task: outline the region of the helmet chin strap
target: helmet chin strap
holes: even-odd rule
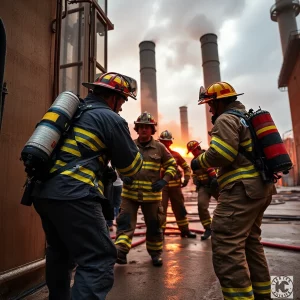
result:
[[[116,112],[118,100],[115,98],[118,96],[114,96],[114,101],[115,99],[113,111],[116,113],[118,113],[117,110]]]
[[[217,101],[218,102],[214,102],[214,106],[215,110],[216,113],[211,117],[211,121],[214,126],[215,122],[219,116],[219,114],[217,113],[219,106],[219,102]]]

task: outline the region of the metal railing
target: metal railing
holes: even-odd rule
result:
[[[299,14],[300,10],[300,4],[299,0],[293,0],[289,3],[286,2],[286,0],[283,0],[279,1],[270,7],[270,12],[271,20],[276,22],[277,20],[278,13],[289,6],[291,6],[295,12],[296,17]]]

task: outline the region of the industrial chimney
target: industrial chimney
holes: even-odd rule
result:
[[[270,12],[272,21],[278,22],[279,29],[281,41],[282,51],[284,56],[287,46],[291,32],[296,32],[297,30],[296,16],[299,14],[300,9],[300,5],[298,0],[276,0],[276,3],[271,7]]]
[[[140,52],[140,67],[141,89],[141,112],[147,111],[153,115],[156,121],[158,121],[157,93],[156,80],[156,73],[155,50],[155,43],[151,41],[144,41],[139,44]]]
[[[181,132],[181,141],[185,143],[187,143],[189,140],[188,120],[187,106],[182,106],[178,108],[180,109],[180,114]]]
[[[202,61],[204,81],[205,88],[206,88],[213,83],[221,80],[220,71],[219,65],[220,65],[218,52],[217,35],[211,33],[201,36],[200,38],[202,57]],[[208,105],[205,105],[206,109],[206,118],[207,130],[209,133],[212,129],[211,116]],[[210,140],[210,136],[208,133],[207,137],[209,145]]]

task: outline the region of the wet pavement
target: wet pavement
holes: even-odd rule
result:
[[[125,299],[130,300],[175,300],[198,299],[219,300],[223,299],[219,283],[214,273],[211,257],[211,240],[201,241],[198,233],[196,239],[183,239],[177,234],[165,236],[163,259],[165,264],[161,267],[154,267],[146,250],[145,243],[133,248],[128,255],[128,265],[115,265],[115,284],[106,299],[111,300]],[[265,247],[265,251],[269,265],[271,276],[294,276],[294,299],[300,299],[300,252]],[[300,246],[300,221],[280,219],[276,217],[263,219],[262,231],[262,241]],[[300,216],[300,190],[295,190],[279,189],[279,194],[274,196],[272,205],[270,205],[265,214],[269,216],[274,215]],[[197,218],[196,193],[186,192],[186,207],[189,214],[191,229],[203,229]],[[47,288],[45,287],[34,294],[22,299],[47,299]],[[209,211],[213,212],[217,202],[212,200]],[[175,221],[169,209],[168,221],[173,222]],[[134,237],[133,243],[144,237]],[[176,227],[176,223],[171,223],[168,225]],[[138,219],[142,222],[141,212]],[[144,229],[138,229],[135,231],[144,231]]]

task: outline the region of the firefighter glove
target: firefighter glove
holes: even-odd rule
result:
[[[201,168],[200,166],[200,162],[199,162],[198,158],[194,158],[191,162],[191,168],[193,171],[197,170]]]
[[[161,179],[152,184],[152,191],[154,192],[158,192],[162,190],[163,188],[167,183],[168,182],[163,179]]]
[[[184,179],[184,181],[181,185],[182,188],[187,186],[187,185],[189,181],[190,180]]]
[[[134,180],[130,177],[123,177],[123,179],[122,179],[124,184],[127,185],[132,185],[133,181]]]

